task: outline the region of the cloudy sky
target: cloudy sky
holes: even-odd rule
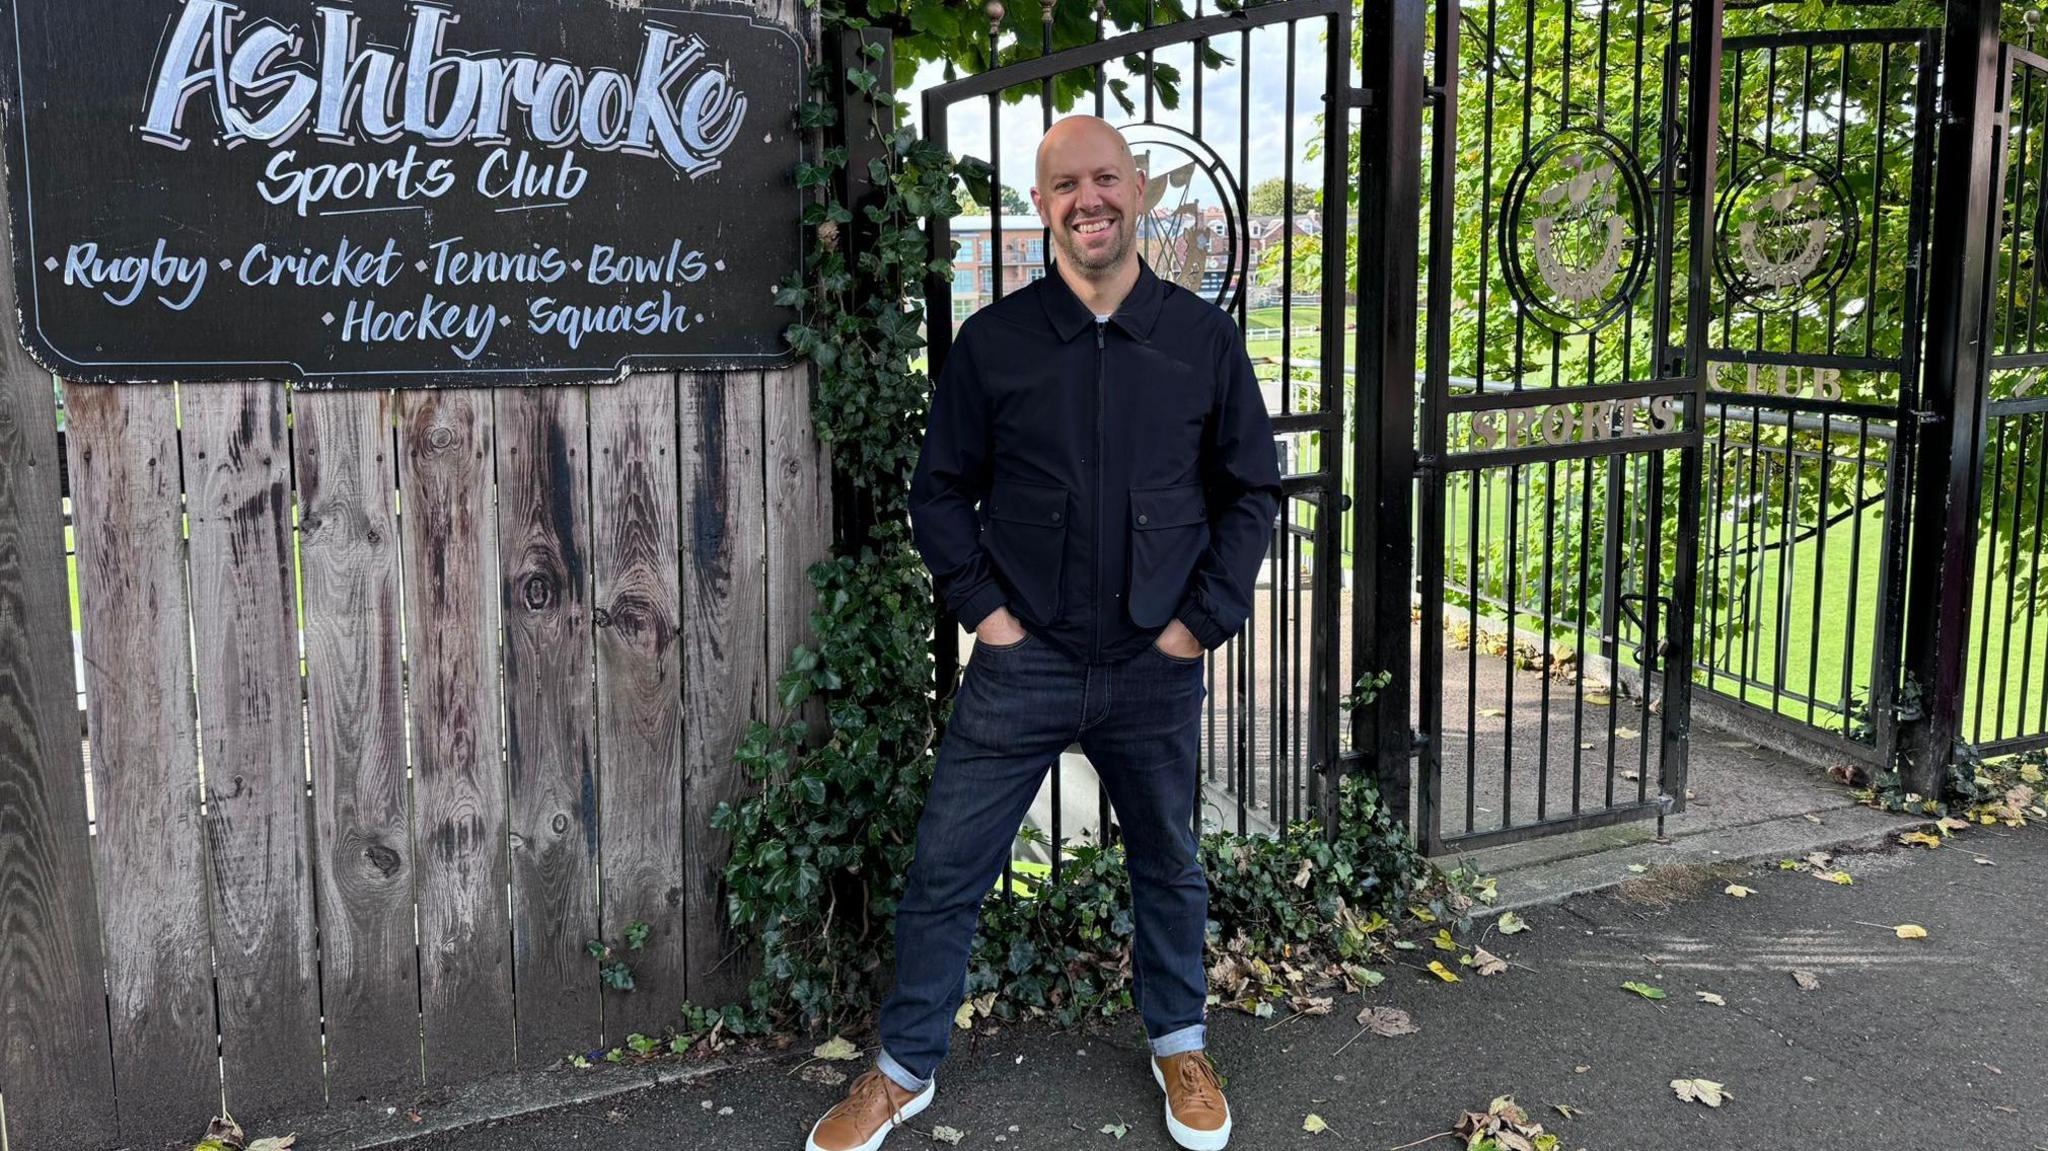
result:
[[[1205,71],[1202,77],[1202,140],[1218,153],[1234,174],[1248,172],[1247,187],[1284,174],[1286,151],[1288,27],[1276,24],[1252,31],[1248,59],[1242,33],[1211,43],[1230,61],[1221,68]],[[1016,189],[1028,202],[1037,142],[1042,134],[1043,112],[1035,90],[1024,102],[1000,106],[1001,157],[990,156],[989,102],[985,97],[955,105],[948,119],[949,145],[954,152],[996,161],[1002,183]],[[1309,20],[1295,26],[1294,175],[1296,183],[1320,184],[1321,162],[1308,160],[1308,144],[1318,136],[1325,81],[1324,20]],[[1157,53],[1158,61],[1176,68],[1183,76],[1180,107],[1171,111],[1155,104],[1155,121],[1193,133],[1193,45],[1180,45]],[[1121,128],[1144,117],[1143,86],[1117,61],[1111,62],[1108,76],[1127,80],[1137,114],[1127,117],[1111,95],[1104,116]],[[927,65],[904,97],[916,117],[922,114],[921,93],[944,80],[940,66]],[[1242,154],[1243,80],[1249,64],[1251,119],[1248,154]],[[1091,99],[1075,111],[1094,112]]]

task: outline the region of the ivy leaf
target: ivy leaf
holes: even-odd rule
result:
[[[1104,1124],[1100,1129],[1100,1133],[1109,1134],[1119,1141],[1127,1135],[1129,1128],[1127,1123],[1118,1122],[1111,1124]]]
[[[1497,920],[1497,927],[1502,935],[1514,935],[1529,930],[1529,925],[1519,916],[1511,911],[1502,913]]]
[[[1318,1134],[1330,1129],[1327,1124],[1317,1113],[1307,1113],[1302,1126],[1304,1131],[1311,1134]]]
[[[1657,1001],[1666,999],[1668,994],[1660,988],[1638,981],[1628,981],[1622,985],[1625,990],[1632,992],[1648,1000]]]

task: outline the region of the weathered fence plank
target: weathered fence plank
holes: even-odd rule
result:
[[[496,393],[499,555],[504,626],[504,684],[510,795],[512,903],[520,1065],[535,1067],[596,1044],[601,1034],[597,973],[584,944],[598,934],[597,891],[599,781],[593,744],[592,645],[589,588],[588,392],[580,389],[503,389]]]
[[[729,837],[710,828],[710,816],[720,802],[738,798],[750,785],[733,756],[750,723],[766,718],[768,672],[766,659],[763,394],[761,373],[685,374],[682,379],[679,441],[683,456],[682,489],[686,519],[681,584],[685,626],[685,844],[689,998],[705,1005],[730,1001],[746,984],[749,965],[740,953],[744,941],[727,923],[722,871],[730,853]]]
[[[66,385],[67,441],[74,510],[89,728],[95,785],[102,935],[106,958],[114,1071],[123,1135],[150,1138],[185,1129],[220,1105],[207,898],[181,514],[175,399],[172,388]]]
[[[13,1148],[88,1147],[112,1143],[117,1133],[111,1106],[77,1106],[78,1099],[111,1100],[113,1089],[93,870],[73,667],[53,386],[49,375],[27,360],[14,340],[0,341],[0,990],[0,1097],[6,1101],[6,1137]],[[0,316],[14,313],[12,279],[0,277]]]
[[[683,843],[682,707],[683,697],[677,496],[677,379],[673,374],[632,374],[618,386],[592,392],[593,602],[598,605],[596,655],[599,745],[602,762],[603,931],[615,940],[634,919],[651,927],[645,949],[633,957],[636,986],[631,993],[604,994],[605,1032],[609,1043],[635,1032],[655,1034],[673,1021],[685,991],[686,888]]]
[[[404,392],[400,401],[401,494],[405,615],[413,738],[415,833],[425,1072],[430,1081],[446,1082],[507,1069],[514,1063],[505,780],[499,728],[496,549],[491,472],[492,436],[489,393]]]
[[[764,373],[766,416],[766,490],[768,578],[767,640],[770,720],[779,725],[790,719],[780,707],[776,681],[787,668],[788,654],[798,646],[815,642],[809,620],[817,598],[808,576],[809,567],[829,556],[833,524],[829,454],[817,436],[812,417],[809,367],[801,366]],[[822,700],[812,700],[801,713],[814,734],[822,735],[825,722]]]
[[[305,620],[307,714],[312,768],[329,1097],[342,1103],[421,1083],[417,965],[413,918],[415,873],[406,764],[400,636],[400,565],[391,392],[298,392],[292,401],[300,510],[300,552]]]
[[[306,770],[295,598],[290,465],[284,388],[277,383],[190,385],[181,390],[192,606],[202,753],[201,760],[212,897],[213,951],[227,1103],[246,1119],[319,1103],[324,1097],[306,807]]]

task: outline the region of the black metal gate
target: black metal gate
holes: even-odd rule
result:
[[[1140,250],[1156,274],[1214,301],[1243,327],[1275,427],[1285,493],[1251,618],[1240,635],[1210,656],[1203,745],[1204,796],[1195,818],[1213,827],[1269,831],[1330,808],[1336,795],[1324,782],[1338,755],[1342,527],[1345,409],[1345,345],[1353,314],[1342,258],[1321,258],[1345,250],[1351,181],[1351,0],[1288,0],[1209,15],[1197,0],[1191,17],[1164,23],[1160,5],[1148,5],[1145,27],[1115,35],[1096,6],[1093,43],[1053,52],[1054,7],[1046,0],[1036,48],[1003,42],[1000,24],[989,26],[988,60],[1023,59],[926,90],[922,100],[923,131],[939,147],[987,161],[992,173],[978,215],[933,223],[933,252],[953,254],[952,276],[930,281],[927,316],[932,375],[943,365],[956,323],[1026,283],[1054,273],[1051,239],[1023,203],[1038,139],[1060,114],[1089,111],[1121,129],[1148,178],[1148,200],[1138,230]],[[938,649],[941,690],[949,690],[960,654],[953,620],[941,619]],[[1067,834],[1059,769],[1051,778],[1051,839]],[[1280,201],[1253,205],[1259,183],[1280,180]],[[1109,829],[1108,800],[1098,793],[1090,817]]]
[[[1707,246],[1715,149],[1719,4],[1682,9],[1616,0],[1488,0],[1482,5],[1438,5],[1435,48],[1440,71],[1430,142],[1427,341],[1419,413],[1417,561],[1420,608],[1417,630],[1418,831],[1428,850],[1461,849],[1665,814],[1683,809],[1706,326]]]
[[[1896,743],[1912,465],[1917,440],[1926,246],[1932,173],[1938,32],[1909,28],[1730,37],[1723,42],[1721,132],[1710,328],[1696,682],[1744,725],[1763,724],[1873,765],[1890,764]]]

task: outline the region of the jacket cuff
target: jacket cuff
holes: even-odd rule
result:
[[[1229,640],[1231,634],[1191,598],[1181,605],[1176,617],[1194,636],[1205,650],[1215,650]]]
[[[996,610],[1007,604],[1007,597],[1002,587],[992,580],[954,606],[954,613],[960,625],[970,632],[977,630],[980,623]]]

